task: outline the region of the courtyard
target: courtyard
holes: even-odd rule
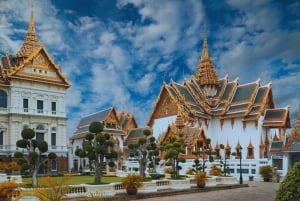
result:
[[[220,201],[224,200],[237,201],[243,200],[241,201],[274,201],[275,197],[275,193],[279,186],[279,183],[265,182],[259,182],[253,181],[255,182],[248,182],[248,187],[244,187],[240,188],[230,189],[214,191],[196,193],[177,195],[170,195],[162,197],[158,197],[142,199],[140,200],[147,201],[182,201],[186,200],[193,201]]]

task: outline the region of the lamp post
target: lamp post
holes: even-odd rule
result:
[[[240,162],[240,184],[243,184],[242,170],[242,148],[241,146],[239,150]]]

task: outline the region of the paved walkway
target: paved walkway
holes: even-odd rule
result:
[[[205,192],[188,194],[172,196],[164,197],[157,197],[153,198],[141,199],[141,201],[186,201],[184,200],[193,201],[241,201],[274,201],[275,197],[275,193],[279,186],[279,183],[265,182],[249,182],[249,187],[240,188],[234,189],[224,190]]]

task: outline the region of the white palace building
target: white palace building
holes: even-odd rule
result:
[[[272,84],[262,85],[260,79],[249,83],[241,84],[239,77],[231,81],[227,75],[223,78],[219,78],[210,56],[206,37],[204,36],[202,54],[195,73],[189,80],[185,80],[180,84],[172,80],[168,83],[164,83],[159,94],[149,119],[148,124],[153,130],[153,134],[158,140],[158,144],[163,144],[169,135],[178,135],[178,123],[183,125],[180,132],[184,134],[184,139],[187,144],[185,157],[188,162],[180,164],[183,168],[181,173],[184,173],[194,160],[195,156],[191,152],[204,149],[204,142],[206,138],[211,138],[211,149],[218,151],[220,154],[215,161],[224,160],[224,150],[220,150],[220,144],[224,145],[226,149],[232,152],[238,152],[242,147],[242,172],[245,178],[251,175],[259,179],[259,167],[268,164],[276,166],[281,176],[285,175],[290,167],[297,161],[299,161],[300,146],[298,146],[297,153],[294,150],[292,155],[283,154],[284,148],[289,137],[288,131],[291,127],[289,106],[281,108],[276,108],[272,88]],[[232,175],[239,175],[240,169],[240,163],[239,156],[228,156],[229,162],[228,169]],[[277,147],[276,151],[273,147]]]
[[[0,54],[0,155],[1,161],[6,162],[12,160],[13,154],[17,149],[16,143],[21,137],[22,130],[27,127],[34,129],[36,133],[36,139],[48,141],[49,151],[55,152],[58,156],[56,160],[48,161],[47,167],[42,168],[48,171],[56,172],[68,170],[67,157],[66,120],[67,122],[65,103],[66,92],[70,84],[62,73],[60,66],[56,64],[49,54],[46,49],[39,41],[35,26],[33,11],[32,8],[28,29],[23,43],[20,49],[14,54]]]

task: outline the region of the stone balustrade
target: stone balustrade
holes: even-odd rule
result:
[[[71,185],[69,190],[65,197],[69,198],[73,198],[85,196],[97,196],[108,197],[126,193],[126,190],[122,187],[121,183],[113,183],[105,185],[89,185],[85,184],[79,185]],[[149,182],[143,182],[143,186],[137,191],[140,193],[147,193],[156,192],[160,190],[173,189],[178,189],[182,190],[185,189],[189,189],[196,186],[193,178],[188,178],[185,180],[171,180],[167,179],[161,180],[153,180]],[[216,186],[219,184],[226,185],[235,184],[239,183],[236,177],[211,177],[206,180],[206,187],[211,187]],[[32,195],[22,198],[21,201],[34,201],[37,199],[32,199]],[[33,189],[23,189],[21,190],[30,192]]]

